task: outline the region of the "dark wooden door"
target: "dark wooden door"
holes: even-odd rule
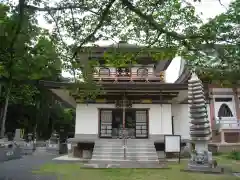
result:
[[[112,136],[112,110],[100,110],[100,126],[99,137],[102,138],[111,138]]]
[[[112,115],[113,119],[112,123],[113,121],[112,126],[112,137],[115,138],[120,138],[121,134],[121,130],[123,125],[123,113],[122,109],[114,109]]]
[[[136,110],[136,131],[135,129],[136,133],[136,138],[148,138],[148,133],[149,135],[148,131],[149,129],[148,122],[148,110]]]

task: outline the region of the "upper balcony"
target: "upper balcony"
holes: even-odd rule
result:
[[[217,117],[216,116],[215,121],[214,129],[221,131],[222,130],[240,130],[240,120],[239,120],[235,117]]]
[[[157,74],[155,73],[153,68],[151,67],[142,67],[122,68],[112,68],[102,67],[98,67],[95,72],[93,76],[95,80],[100,81],[110,81],[119,82],[117,81],[125,82],[129,81],[130,82],[165,82],[165,72],[163,71]]]

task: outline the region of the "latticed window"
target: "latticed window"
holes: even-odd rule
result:
[[[136,111],[136,137],[147,137],[148,135],[147,120],[147,111]]]
[[[101,119],[102,123],[109,123],[110,122],[111,124],[112,120],[112,111],[105,110],[107,111],[103,110],[101,112]]]
[[[148,74],[148,69],[144,68],[139,68],[137,71],[137,76],[147,76]]]
[[[99,71],[99,75],[102,76],[110,76],[110,69],[108,68],[100,68]]]
[[[222,104],[218,112],[218,117],[233,117],[232,111],[231,110],[228,105],[224,104]]]
[[[105,137],[110,137],[112,133],[112,111],[104,110],[103,109],[100,113],[102,114],[100,116],[101,120],[100,118],[101,123],[101,127],[100,136]]]
[[[147,120],[147,116],[146,111],[136,111],[136,120],[139,122],[146,122]]]

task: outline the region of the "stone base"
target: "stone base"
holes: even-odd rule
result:
[[[169,169],[169,168],[166,163],[162,163],[162,164],[156,162],[156,163],[137,162],[132,161],[128,161],[124,162],[123,161],[121,162],[96,162],[92,163],[90,162],[86,164],[84,164],[82,168],[143,168],[160,169]]]
[[[22,154],[26,155],[30,155],[33,154],[34,150],[34,147],[23,147],[22,150]]]
[[[188,163],[188,167],[185,169],[184,170],[184,171],[191,172],[197,172],[217,174],[224,173],[224,169],[220,167],[211,167],[211,165],[207,164],[198,164],[191,161]]]

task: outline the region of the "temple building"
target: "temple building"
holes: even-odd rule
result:
[[[106,66],[106,61],[104,61],[104,53],[110,48],[114,48],[122,52],[135,52],[139,51],[139,47],[122,42],[118,44],[104,47],[91,47],[91,54],[87,50],[79,53],[79,58],[82,63],[97,61],[98,63],[93,74],[94,81],[103,89],[105,93],[98,96],[96,99],[83,101],[79,99],[78,95],[71,94],[66,88],[71,83],[41,82],[46,86],[54,93],[77,109],[76,110],[75,137],[68,140],[72,143],[73,155],[83,157],[83,151],[90,151],[89,157],[96,160],[103,159],[122,159],[123,157],[119,149],[122,145],[121,139],[123,135],[122,129],[124,129],[130,142],[135,145],[130,154],[126,159],[132,159],[137,160],[141,159],[150,160],[155,160],[159,154],[158,152],[164,150],[164,135],[174,134],[181,135],[183,145],[188,142],[190,137],[190,122],[188,108],[188,80],[191,74],[185,66],[184,60],[182,60],[178,79],[173,83],[166,82],[166,71],[173,59],[160,59],[157,61],[147,54],[143,54],[139,56],[135,63],[122,67],[116,67]],[[239,105],[240,89],[222,88],[209,84],[204,85],[207,106],[208,118],[211,125],[212,135],[212,143],[219,144],[231,144],[236,146],[240,144],[240,112]],[[137,144],[141,144],[142,149],[142,155],[137,148]],[[107,149],[113,149],[113,145],[116,149],[117,155],[111,150],[111,154]],[[139,155],[132,155],[135,153]]]

